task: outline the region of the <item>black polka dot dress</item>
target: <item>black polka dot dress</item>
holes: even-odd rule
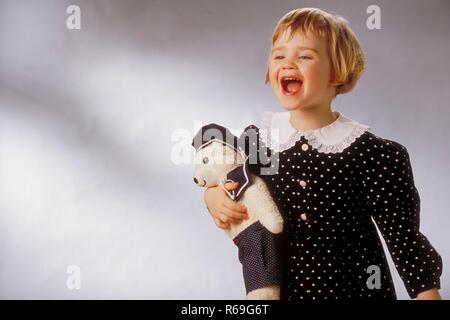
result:
[[[257,174],[266,182],[284,218],[283,267],[282,299],[295,300],[302,299],[306,300],[395,299],[396,295],[386,258],[376,226],[382,234],[397,269],[411,298],[415,298],[419,292],[433,288],[440,288],[440,276],[442,272],[442,259],[419,229],[420,198],[414,183],[409,156],[405,147],[393,141],[383,139],[369,132],[367,127],[337,113],[337,120],[322,129],[303,132],[296,130],[290,125],[288,112],[266,113],[259,135],[260,149],[272,155],[272,162],[265,166],[259,165],[251,167],[252,173]]]

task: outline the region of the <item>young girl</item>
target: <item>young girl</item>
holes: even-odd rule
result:
[[[284,234],[282,299],[310,299],[314,300],[347,299],[395,299],[396,295],[386,259],[374,222],[378,227],[385,240],[393,260],[411,298],[428,299],[439,299],[440,277],[442,270],[442,259],[419,229],[420,197],[415,187],[408,153],[405,147],[396,142],[381,138],[369,132],[369,127],[331,110],[331,102],[336,95],[352,91],[365,67],[364,52],[345,19],[318,9],[305,8],[289,12],[278,22],[273,35],[266,82],[270,82],[273,91],[286,112],[265,114],[259,138],[262,147],[278,153],[279,168],[276,174],[262,175],[283,215],[285,223]],[[205,201],[217,226],[225,228],[246,218],[246,208],[232,201],[221,187],[211,187],[205,193]],[[234,190],[238,184],[226,184],[228,190]],[[259,170],[252,171],[259,175]]]

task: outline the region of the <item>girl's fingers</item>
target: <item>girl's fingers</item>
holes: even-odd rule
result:
[[[229,191],[231,191],[235,189],[239,186],[239,183],[237,182],[228,182],[224,184],[224,188]]]
[[[241,223],[242,220],[233,218],[229,216],[224,213],[220,212],[222,213],[219,213],[218,218],[220,220],[224,223],[234,224],[238,224]]]
[[[215,218],[214,219],[215,223],[218,227],[222,229],[226,229],[229,228],[230,224],[229,226],[229,223],[225,223],[220,220],[221,219]]]
[[[245,213],[234,211],[226,207],[225,206],[222,210],[222,212],[230,218],[238,220],[240,220],[244,219],[248,217],[246,213]]]
[[[243,214],[247,214],[247,208],[244,206],[228,198],[226,198],[223,204],[224,206],[225,207],[233,211],[238,212]]]

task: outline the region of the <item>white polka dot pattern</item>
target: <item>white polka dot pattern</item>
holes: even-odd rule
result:
[[[248,227],[232,240],[239,248],[238,254],[243,270],[243,275],[247,294],[251,291],[258,289],[281,284],[281,267],[279,254],[281,242],[281,234],[274,234],[269,231],[258,221]]]
[[[283,215],[285,221],[283,253],[284,271],[281,293],[283,299],[333,300],[340,299],[396,299],[395,292],[385,255],[372,218],[376,223],[386,241],[387,246],[409,294],[413,298],[421,291],[440,286],[439,278],[442,272],[442,259],[419,229],[420,197],[415,187],[408,153],[405,147],[395,142],[380,138],[366,131],[356,141],[339,153],[323,154],[309,144],[305,137],[301,137],[294,146],[279,153],[279,169],[276,175],[262,175]],[[381,287],[372,289],[366,283],[370,275],[366,270],[371,264],[380,267]],[[251,172],[259,174],[260,167],[254,165]]]

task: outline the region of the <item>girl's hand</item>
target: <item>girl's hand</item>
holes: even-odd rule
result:
[[[247,219],[248,216],[246,207],[239,204],[231,199],[222,188],[221,186],[207,188],[204,194],[204,201],[216,225],[222,229],[228,229],[231,224],[237,224],[241,223],[243,219]],[[233,183],[229,182],[223,185],[227,190],[230,191],[236,189],[239,185],[238,181]]]
[[[437,288],[433,288],[422,292],[417,295],[417,300],[441,300],[441,297]]]

